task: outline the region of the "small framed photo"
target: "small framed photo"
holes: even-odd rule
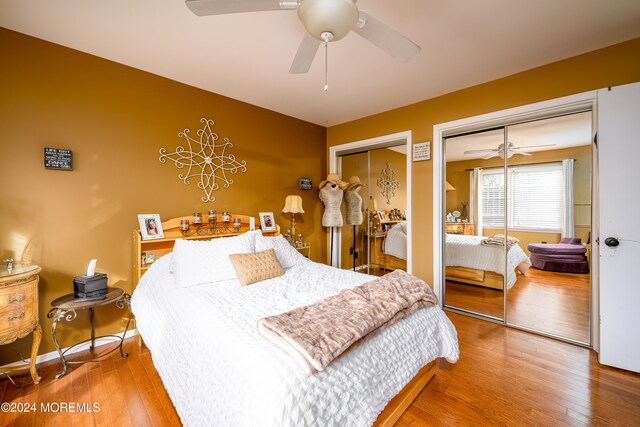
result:
[[[381,211],[377,211],[377,215],[379,220],[382,221],[386,220],[385,219],[384,213]]]
[[[155,253],[151,252],[146,252],[145,255],[145,260],[144,264],[152,264],[155,260]]]
[[[138,219],[142,240],[148,240],[159,239],[164,238],[160,216],[159,214],[138,214]]]
[[[259,213],[261,229],[264,231],[276,231],[276,225],[274,216],[273,212],[261,212]]]

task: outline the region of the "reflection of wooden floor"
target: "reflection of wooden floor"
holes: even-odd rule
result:
[[[518,275],[517,283],[508,291],[508,308],[507,319],[510,323],[584,342],[589,342],[590,275],[549,272],[530,268],[525,275]],[[502,291],[447,281],[446,298],[447,305],[466,309],[502,318],[503,314],[503,296]]]

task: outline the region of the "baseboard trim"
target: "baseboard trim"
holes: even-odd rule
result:
[[[38,355],[36,359],[36,365],[45,362],[60,358],[58,351],[53,351],[45,354]],[[96,339],[96,344],[101,345],[117,342],[119,338],[111,336]],[[21,366],[28,367],[23,361],[18,361],[0,366],[0,372],[2,372],[4,368],[13,368]],[[89,342],[82,345],[78,346],[64,356],[88,350],[90,346]],[[131,329],[125,335],[125,339],[138,335],[137,329]],[[62,348],[63,353],[70,347]],[[25,360],[30,363],[30,358]]]

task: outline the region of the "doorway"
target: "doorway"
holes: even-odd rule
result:
[[[365,140],[330,147],[330,171],[339,175],[343,181],[348,182],[357,178],[363,185],[357,190],[362,201],[362,223],[348,221],[347,213],[343,211],[343,217],[347,219],[343,227],[331,230],[329,249],[332,255],[332,266],[372,274],[382,274],[399,268],[411,273],[411,160],[409,154],[412,143],[410,130]]]
[[[592,320],[598,283],[590,274],[597,265],[597,248],[591,249],[592,225],[594,160],[592,153],[594,94],[589,93],[440,125],[434,127],[434,166],[438,203],[434,203],[434,233],[441,244],[436,245],[436,269],[440,278],[435,284],[445,308],[521,329],[586,346],[598,345]],[[491,252],[470,254],[469,250]]]

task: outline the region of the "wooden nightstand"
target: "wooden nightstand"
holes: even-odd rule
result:
[[[38,307],[38,287],[40,267],[33,265],[15,265],[10,271],[4,268],[0,271],[0,345],[9,344],[32,333],[33,337],[30,364],[30,371],[34,384],[38,384],[40,380],[36,367],[36,359],[42,335],[42,331],[39,324]],[[14,368],[7,368],[7,372],[24,368],[19,366]]]
[[[304,246],[298,247],[293,246],[304,256],[310,259],[310,243],[305,243]]]
[[[445,229],[446,233],[451,234],[475,235],[475,224],[471,223],[453,222],[447,222],[445,225]]]

